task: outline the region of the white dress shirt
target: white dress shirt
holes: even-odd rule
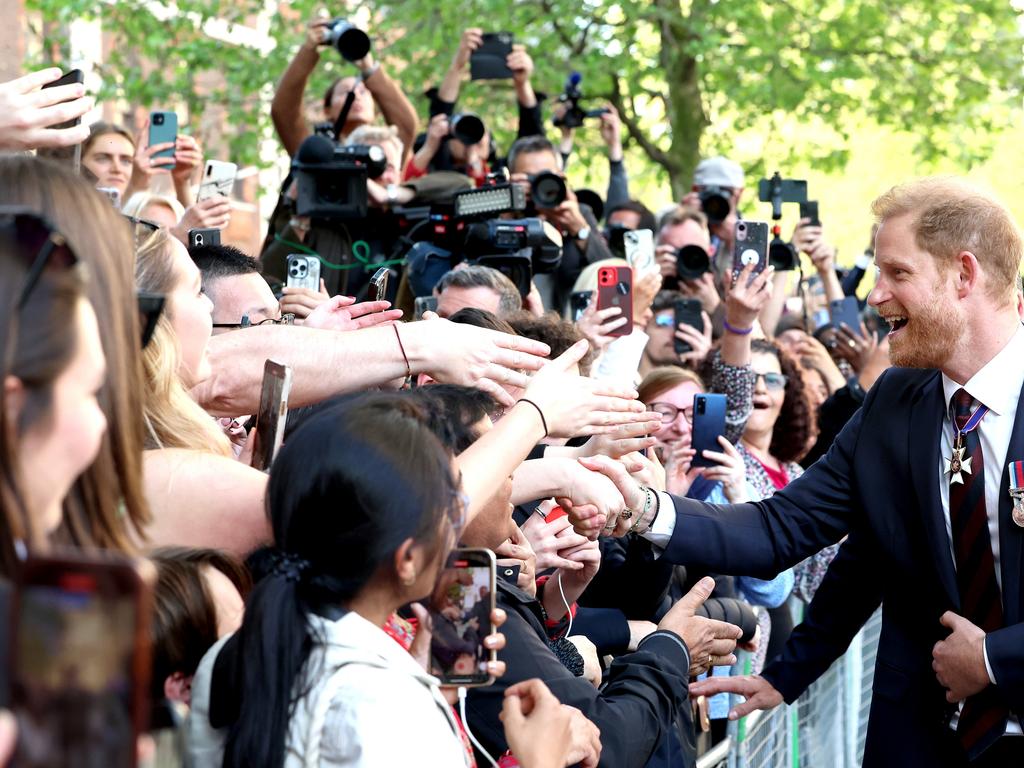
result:
[[[1024,458],[1006,456],[1013,432],[1019,395],[1024,384],[1024,326],[1021,326],[1002,350],[969,380],[963,386],[942,373],[942,382],[946,407],[937,465],[942,507],[951,556],[955,569],[956,561],[953,545],[949,501],[949,476],[945,474],[945,461],[951,456],[955,426],[951,418],[951,400],[961,385],[975,400],[989,408],[976,430],[979,436],[984,459],[985,501],[996,579],[1002,591],[1000,567],[999,508],[1001,494],[1009,492],[1003,485],[1003,476],[1006,463]],[[1006,733],[1021,734],[1022,728],[1016,718],[1011,716]],[[987,673],[992,683],[996,682],[987,654],[987,643],[984,650]],[[951,724],[955,727],[957,716]]]

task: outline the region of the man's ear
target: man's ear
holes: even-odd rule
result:
[[[179,671],[173,673],[165,679],[164,686],[164,694],[167,700],[180,702],[190,706],[191,698],[192,676],[187,676]]]
[[[981,276],[980,267],[976,256],[971,251],[962,251],[956,256],[953,267],[955,271],[956,287],[960,298],[964,298],[974,289],[978,287]]]
[[[23,384],[20,379],[12,375],[5,377],[4,386],[4,399],[5,417],[8,425],[12,425],[11,429],[17,424],[24,407],[25,399],[25,389]]]

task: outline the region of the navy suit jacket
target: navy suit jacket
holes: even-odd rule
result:
[[[864,765],[937,766],[948,765],[948,723],[951,710],[931,668],[932,647],[949,633],[938,622],[945,610],[960,612],[960,602],[939,493],[937,466],[944,407],[941,376],[937,371],[891,368],[875,383],[862,408],[844,428],[827,454],[803,475],[770,498],[756,503],[720,507],[674,497],[677,522],[663,557],[677,563],[699,565],[725,573],[769,577],[850,534],[807,614],[809,625],[798,629],[782,658],[785,668],[767,670],[787,698],[798,694],[843,651],[854,633],[881,601],[883,612]],[[1002,696],[1018,717],[1024,714],[1024,596],[1021,589],[1024,530],[1012,523],[1007,469],[1004,465],[1000,483],[999,535],[1004,628],[987,636],[988,657]],[[1024,458],[1024,394],[1022,390],[1006,463]]]

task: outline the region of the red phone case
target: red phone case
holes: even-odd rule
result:
[[[619,307],[627,322],[610,332],[610,336],[624,336],[632,333],[633,307],[633,275],[632,268],[628,266],[607,266],[598,268],[597,309],[601,310],[611,307]]]

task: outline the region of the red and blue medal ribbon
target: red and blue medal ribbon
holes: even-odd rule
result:
[[[1015,461],[1010,463],[1009,468],[1009,484],[1011,492],[1016,491],[1024,492],[1024,461]]]

